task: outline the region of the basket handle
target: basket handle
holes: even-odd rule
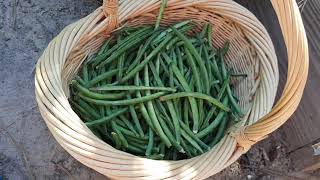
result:
[[[102,7],[105,17],[109,18],[109,21],[108,26],[106,30],[106,32],[112,31],[114,29],[118,26],[118,15],[119,1],[117,0],[103,0],[103,4]]]
[[[299,9],[295,0],[272,0],[272,4],[278,17],[279,22],[283,33],[285,43],[287,48],[288,60],[288,70],[287,81],[282,96],[270,113],[254,124],[246,127],[237,137],[238,143],[246,149],[247,148],[265,137],[269,134],[277,129],[287,121],[297,108],[301,100],[306,83],[308,74],[309,62],[309,55],[307,38],[301,15]]]

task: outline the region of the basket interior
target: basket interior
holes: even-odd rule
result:
[[[233,87],[234,93],[239,102],[241,108],[247,115],[241,119],[241,124],[245,124],[248,118],[251,108],[255,93],[255,90],[259,82],[259,60],[256,51],[239,25],[231,20],[218,14],[212,13],[205,10],[188,7],[187,8],[167,10],[165,12],[160,26],[169,26],[175,23],[191,19],[194,27],[190,33],[201,31],[204,25],[208,23],[213,24],[213,30],[212,41],[215,48],[221,48],[227,40],[230,42],[230,47],[225,59],[225,62],[232,74],[246,74],[246,77],[240,76],[231,76],[231,83]],[[152,25],[155,23],[158,11],[147,13],[121,23],[120,27],[123,26],[129,26],[134,27],[144,25]],[[82,58],[80,62],[76,55],[74,58],[68,58],[67,62],[68,68],[63,69],[69,73],[61,73],[63,74],[68,74],[68,78],[61,78],[66,80],[63,88],[67,94],[69,94],[68,85],[80,67],[83,60]],[[93,39],[87,44],[95,44],[99,43],[101,45],[105,39],[102,33],[99,37]],[[93,46],[94,48],[87,52],[95,53],[99,47]]]

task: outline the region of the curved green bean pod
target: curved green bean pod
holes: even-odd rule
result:
[[[221,111],[216,117],[214,121],[208,126],[197,134],[195,135],[199,138],[201,138],[205,136],[209,133],[213,131],[212,130],[218,126],[223,118],[226,114],[226,112],[225,111]],[[228,98],[226,97],[225,99],[224,97],[223,104],[228,104]]]
[[[226,89],[228,94],[228,96],[230,100],[231,104],[236,112],[237,112],[238,115],[242,117],[244,116],[244,113],[242,112],[240,107],[236,101],[234,97],[229,84],[228,84]],[[224,78],[227,78],[227,74],[228,74],[226,69],[222,54],[220,54],[221,62],[221,64],[222,74]]]
[[[116,149],[120,149],[121,147],[121,142],[119,137],[115,132],[111,132],[111,134],[116,146]]]
[[[125,147],[123,148],[128,148],[128,146],[129,146],[127,141],[120,130],[118,128],[117,124],[113,121],[111,121],[111,125],[114,132],[118,135],[119,139],[121,142],[121,144]]]
[[[146,156],[150,156],[151,152],[152,152],[152,148],[154,143],[154,136],[153,131],[149,126],[149,139],[147,147],[145,154]]]
[[[145,86],[136,86],[128,85],[122,86],[104,85],[102,86],[90,88],[90,90],[101,91],[143,91],[148,90],[161,91],[176,92],[176,88],[169,87],[165,87]]]
[[[229,112],[230,110],[230,108],[226,106],[222,103],[216,99],[208,95],[202,93],[194,92],[178,92],[180,93],[175,93],[167,95],[160,97],[160,100],[163,101],[185,97],[192,97],[200,99],[202,99],[206,100],[215,106],[219,108],[224,111]]]
[[[147,96],[144,96],[140,98],[135,98],[128,100],[129,99],[121,100],[110,101],[108,100],[98,100],[90,98],[85,96],[81,93],[79,93],[79,96],[84,100],[91,103],[99,105],[110,106],[117,106],[132,105],[147,102],[158,98],[164,95],[166,93],[162,92],[158,92]]]
[[[225,130],[226,130],[226,126],[228,121],[227,120],[227,116],[225,116],[222,121],[220,125],[219,126],[218,131],[214,139],[209,145],[211,147],[212,147],[218,143],[221,139],[222,138],[223,138]]]
[[[84,95],[91,98],[95,99],[104,100],[104,99],[115,100],[120,99],[126,96],[126,93],[124,92],[118,93],[114,93],[102,94],[93,92],[84,87],[78,82],[74,80],[73,79],[72,84],[77,90]]]
[[[128,111],[128,108],[123,108],[119,110],[116,110],[109,115],[104,117],[100,119],[85,123],[88,126],[92,126],[97,125],[103,123],[105,123],[122,114]]]
[[[103,80],[107,79],[117,74],[119,70],[120,69],[115,69],[104,73],[97,76],[91,80],[86,84],[86,87],[91,87],[96,84]]]

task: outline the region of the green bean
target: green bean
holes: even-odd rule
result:
[[[134,146],[130,145],[127,147],[127,149],[128,151],[136,154],[142,154],[140,155],[144,154],[145,151],[144,150]]]
[[[155,43],[159,43],[162,39],[163,37],[167,36],[168,33],[172,32],[172,29],[170,28],[167,29],[161,32],[160,36],[159,34],[158,37],[152,42]],[[187,21],[183,21],[178,23],[172,26],[175,27],[177,29],[182,28],[180,27],[184,27],[192,21],[190,20],[185,20]]]
[[[159,10],[159,14],[156,21],[155,25],[155,29],[158,29],[160,25],[160,22],[163,16],[164,10],[167,4],[167,1],[169,0],[162,0],[161,5]]]
[[[199,38],[203,39],[201,38],[207,38],[205,36],[207,33],[209,24],[207,22],[203,27],[201,32],[200,33],[199,35],[198,33]]]
[[[143,144],[135,142],[129,142],[129,144],[144,150],[145,152],[147,148],[147,144]],[[152,152],[159,153],[159,147],[152,147]]]
[[[206,92],[209,92],[208,87],[209,89],[209,82],[208,73],[204,63],[201,57],[195,48],[185,35],[184,35],[175,28],[173,26],[172,29],[177,36],[182,40],[185,42],[185,46],[189,49],[190,53],[194,56],[196,61],[198,64],[200,68],[200,72],[202,77],[203,77],[204,85],[204,89],[206,89],[205,93]]]
[[[153,131],[150,127],[149,129],[149,139],[147,148],[145,154],[146,156],[150,156],[154,142],[154,136]]]
[[[163,155],[164,157],[165,153],[165,144],[164,143],[160,143],[159,147],[160,151],[160,155]]]
[[[119,70],[117,76],[117,80],[120,81],[122,79],[123,75],[124,68],[124,64],[126,56],[126,54],[124,53],[121,55],[120,56],[118,62],[118,68]]]
[[[207,29],[208,34],[206,35],[208,35],[207,40],[208,38],[208,43],[211,48],[213,48],[212,37],[213,32],[213,28],[212,24],[209,24],[208,27],[208,31]]]
[[[88,118],[92,118],[93,116],[89,113],[82,107],[75,102],[71,99],[69,99],[70,104],[75,108],[79,111],[77,112],[81,112],[80,113],[83,117],[87,116]],[[86,118],[87,121],[91,121],[90,120]]]
[[[187,48],[185,46],[185,50],[187,57],[187,61],[192,70],[193,75],[195,79],[197,90],[198,92],[202,92],[202,86],[200,80],[199,70],[197,69],[196,64],[195,64],[191,54]]]
[[[223,82],[223,78],[217,64],[216,60],[214,59],[215,60],[211,61],[211,64],[213,72],[216,78],[221,82]]]
[[[227,116],[225,116],[222,121],[220,125],[219,126],[218,132],[217,133],[214,139],[209,145],[211,147],[212,147],[218,143],[224,135],[227,123]]]
[[[131,105],[129,106],[130,114],[134,122],[136,128],[140,137],[143,137],[144,136],[144,132],[143,131],[137,115],[137,114],[133,105]],[[127,95],[128,99],[131,99],[131,96],[129,95]]]
[[[134,142],[142,144],[147,144],[148,143],[148,139],[142,139],[139,137],[135,137],[129,136],[124,133],[125,134],[128,141],[129,142]],[[154,139],[154,140],[157,144],[159,142],[159,138],[156,136]],[[146,137],[148,137],[147,135]]]
[[[177,143],[176,139],[172,136],[174,135],[172,134],[164,121],[161,116],[158,116],[159,122],[165,133],[172,144],[179,152],[184,153],[185,153],[185,152],[181,145]]]
[[[154,99],[156,99],[164,95],[166,93],[162,92],[158,92],[147,96],[144,96],[140,98],[135,98],[128,100],[129,99],[121,100],[110,101],[108,100],[99,100],[90,98],[85,96],[81,93],[79,93],[79,97],[80,97],[84,100],[91,103],[99,105],[108,106],[119,106],[132,105],[141,103],[148,102]]]
[[[147,158],[155,160],[162,160],[164,157],[164,155],[160,154],[153,154],[155,155],[151,155],[147,156]]]
[[[120,149],[121,147],[121,142],[119,137],[115,132],[111,132],[111,134],[116,146],[116,149]]]
[[[169,85],[170,87],[174,87],[174,83],[173,72],[172,68],[169,68]]]
[[[182,73],[183,75],[184,73],[184,67],[183,63],[182,56],[180,49],[181,48],[176,48],[176,50],[178,65],[179,69]]]
[[[128,108],[121,108],[123,109],[116,110],[109,115],[93,121],[85,123],[88,126],[94,126],[99,124],[106,123],[116,117],[128,111]]]
[[[191,155],[188,145],[184,142],[186,141],[181,141],[181,144],[183,148],[184,149],[187,156],[191,158],[192,157],[194,156]]]
[[[202,153],[204,152],[200,146],[184,131],[181,131],[182,136],[188,141],[191,145]]]
[[[112,62],[116,59],[122,54],[127,51],[131,48],[138,45],[152,34],[154,32],[149,32],[149,33],[142,35],[132,41],[128,42],[127,44],[122,47],[118,49],[107,58],[101,62],[101,63],[96,66],[96,68],[101,68],[103,66],[108,64]]]
[[[217,99],[220,100],[224,94],[226,90],[229,85],[230,81],[230,76],[228,75],[225,80],[222,86],[221,87],[221,88],[217,96]]]
[[[151,27],[144,27],[131,34],[122,40],[121,43],[116,44],[106,52],[102,54],[97,56],[94,60],[93,67],[97,66],[100,62],[104,60],[111,54],[115,51],[116,51],[121,48],[122,48],[131,42],[137,39],[137,37],[140,37],[146,34],[150,34],[151,30]]]
[[[204,57],[207,69],[209,73],[208,76],[211,83],[213,81],[212,72],[210,61],[209,57],[209,53],[207,47],[203,47]],[[208,91],[207,93],[209,93]],[[211,86],[210,87],[211,89]]]
[[[128,85],[124,86],[105,85],[103,86],[90,88],[90,90],[105,91],[139,91],[148,90],[161,91],[176,92],[176,88],[168,87],[159,87],[141,86],[132,86]]]
[[[88,66],[86,62],[84,64],[83,62],[82,72],[82,76],[84,81],[87,82],[89,81],[89,79],[88,75],[89,77],[88,72]]]
[[[198,156],[197,149],[193,148],[191,149],[190,150],[192,157]]]
[[[220,101],[224,94],[228,85],[229,85],[230,80],[230,76],[228,76],[226,80],[224,82],[217,96],[217,100]],[[204,121],[203,125],[201,129],[204,127],[206,127],[209,123],[210,120],[214,114],[216,110],[216,107],[212,107],[207,114],[207,115]]]
[[[178,41],[176,44],[176,46],[177,48],[186,44],[185,43],[184,41]],[[189,39],[192,44],[196,43],[198,41],[195,39]]]
[[[93,134],[99,138],[100,139],[102,139],[102,137],[99,132],[95,129],[91,129],[89,128],[93,133]]]
[[[157,31],[153,33],[153,35],[148,38],[146,42],[143,46],[141,50],[139,50],[139,53],[135,59],[130,65],[127,70],[126,73],[128,73],[135,67],[139,64],[141,59],[142,59],[144,54],[145,54],[151,43],[160,33],[161,32]]]
[[[158,56],[156,60],[156,69],[155,67],[157,74],[160,74],[160,54],[158,54]]]
[[[123,115],[123,114],[119,116],[120,120],[122,120],[125,124],[127,128],[128,126],[129,131],[130,129],[138,138],[139,135],[135,129],[134,128],[131,122]]]
[[[111,125],[114,132],[118,135],[119,139],[121,142],[121,144],[125,147],[123,148],[128,148],[128,146],[129,146],[127,141],[120,130],[118,128],[117,124],[113,121],[111,121]]]
[[[179,38],[177,37],[175,37],[167,44],[165,49],[168,50],[172,48],[179,40]]]
[[[124,134],[127,136],[128,136],[132,137],[137,138],[136,135],[137,134],[135,134],[131,131],[119,125],[117,128]],[[122,122],[119,120],[115,123],[117,123]],[[125,125],[122,121],[123,124],[124,127]]]
[[[111,37],[107,39],[103,45],[98,52],[97,55],[98,56],[104,53],[105,52],[106,52],[109,47],[110,43],[112,39],[112,35]]]
[[[141,112],[143,117],[146,121],[147,124],[153,129],[154,129],[154,126],[151,119],[145,106],[143,103],[139,103],[140,109]],[[136,86],[139,86],[139,72],[135,75],[135,79],[134,82]],[[138,90],[136,93],[137,98],[142,98],[141,94]]]
[[[99,82],[112,77],[118,73],[119,69],[115,69],[104,73],[100,75],[95,77],[86,84],[86,87],[91,87],[96,84],[99,83]]]
[[[204,121],[204,115],[205,117],[204,112],[205,114],[204,110],[205,106],[204,108],[204,101],[201,99],[199,99],[198,101],[198,105],[199,109],[198,107],[199,111],[199,127],[201,127]]]
[[[170,147],[172,145],[165,133],[163,131],[159,123],[157,116],[156,116],[152,101],[148,101],[147,103],[147,107],[148,113],[149,114],[153,124],[157,133],[167,146],[168,147]],[[149,79],[148,66],[145,66],[144,69],[144,76],[145,86],[149,86]],[[150,91],[146,91],[146,92],[147,97],[150,93]]]
[[[220,54],[223,56],[225,56],[228,51],[230,47],[230,42],[228,41],[226,41],[223,48],[220,50]]]
[[[121,82],[125,82],[135,75],[137,72],[143,69],[145,65],[147,65],[150,60],[156,56],[167,43],[171,40],[172,36],[167,36],[164,41],[163,41],[151,52],[150,53],[141,63],[134,68],[128,73],[127,74],[122,80]]]
[[[197,134],[195,135],[199,138],[201,138],[205,136],[220,124],[221,121],[226,114],[226,112],[225,111],[221,111],[217,116],[213,122],[208,126]],[[226,97],[225,99],[224,97],[223,104],[228,104],[228,98]]]
[[[177,143],[180,144],[181,135],[180,134],[180,128],[177,114],[174,107],[173,103],[170,101],[166,102],[167,105],[172,118],[173,123],[175,131],[176,139]],[[154,67],[152,63],[150,63],[151,71],[152,72],[155,79],[155,80],[159,86],[163,86],[163,84],[158,74],[156,74]],[[164,108],[161,109],[165,112]]]
[[[92,117],[96,119],[100,118],[100,115],[98,114],[94,108],[93,108],[87,103],[81,99],[78,99],[78,101],[79,105],[89,113]]]
[[[192,97],[200,99],[206,100],[215,106],[219,108],[224,111],[229,112],[230,110],[230,108],[226,106],[222,103],[216,99],[212,97],[205,94],[200,93],[196,92],[178,92],[180,93],[175,93],[167,95],[160,97],[160,100],[163,101],[185,97]]]
[[[168,123],[170,129],[173,130],[174,130],[174,126],[172,121],[170,121],[171,119],[167,113],[165,108],[163,104],[161,102],[157,101],[156,100],[156,104],[159,110],[160,117],[161,115],[165,116],[162,118],[167,121],[166,122]]]
[[[76,75],[75,80],[77,81],[82,85],[84,86],[88,83],[81,78],[82,77],[77,76]]]
[[[181,126],[183,131],[187,134],[194,140],[203,148],[207,150],[210,150],[210,147],[204,143],[204,142],[199,139],[201,138],[199,138],[194,134],[193,133],[188,127],[188,126],[181,121],[180,120],[180,124]]]
[[[125,97],[126,93],[124,92],[118,93],[114,93],[102,94],[93,92],[82,86],[80,84],[78,81],[73,80],[72,83],[73,86],[81,93],[86,96],[90,98],[102,100],[107,99],[112,100],[116,100]]]
[[[192,97],[188,97],[192,112],[193,116],[193,130],[195,133],[198,132],[199,124],[199,115],[198,110],[195,99]],[[187,82],[181,73],[178,68],[175,64],[171,64],[171,66],[175,75],[182,86],[187,92],[191,92],[191,90]],[[163,57],[164,57],[168,64],[170,64],[170,58],[164,53],[163,52]]]
[[[237,113],[239,116],[243,117],[244,115],[244,113],[242,112],[240,107],[233,96],[231,89],[229,84],[228,84],[226,89],[227,91],[228,96],[231,103],[231,105]],[[227,72],[223,58],[222,54],[220,54],[221,62],[221,64],[222,74],[224,78],[227,78]]]
[[[184,122],[187,126],[189,129],[189,103],[187,99],[185,99],[184,102],[184,108],[183,106],[184,112],[184,117],[183,115],[184,119]]]

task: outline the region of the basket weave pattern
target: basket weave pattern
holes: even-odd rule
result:
[[[226,40],[230,40],[231,46],[226,59],[227,65],[239,73],[245,73],[249,75],[245,80],[236,82],[235,90],[242,108],[248,111],[246,117],[236,127],[230,128],[226,136],[210,151],[200,156],[190,159],[178,161],[160,161],[145,159],[117,150],[99,139],[89,130],[72,109],[68,101],[69,92],[68,84],[76,73],[84,59],[90,54],[96,52],[112,31],[123,25],[132,26],[144,24],[153,24],[157,15],[161,0],[105,0],[104,5],[86,17],[68,26],[54,39],[50,43],[38,61],[35,80],[36,96],[40,111],[48,127],[55,138],[71,155],[84,164],[111,178],[120,179],[204,179],[220,171],[235,161],[255,143],[264,138],[283,124],[293,113],[299,104],[306,82],[308,71],[308,49],[306,37],[298,7],[294,0],[271,0],[277,14],[288,50],[288,76],[286,85],[281,98],[273,108],[279,77],[277,60],[272,42],[266,30],[253,14],[241,6],[231,0],[169,0],[161,25],[168,25],[181,20],[192,19],[196,26],[195,31],[208,22],[214,25],[213,40],[214,46],[221,47]]]

